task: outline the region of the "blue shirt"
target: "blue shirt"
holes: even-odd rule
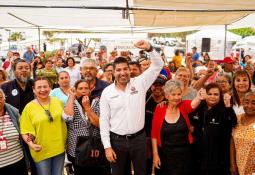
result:
[[[29,63],[31,63],[35,55],[34,56],[34,52],[25,52],[23,55],[24,60]]]
[[[198,53],[196,53],[192,55],[192,60],[194,61],[198,61],[200,56]]]
[[[60,88],[56,88],[52,90],[51,89],[50,96],[59,98],[64,104],[65,106],[68,100],[68,96],[65,94],[63,92]]]

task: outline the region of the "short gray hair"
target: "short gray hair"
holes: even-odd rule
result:
[[[177,89],[181,89],[182,90],[183,85],[181,81],[177,80],[170,80],[166,82],[164,87],[164,91],[165,95],[166,95],[170,94],[173,90]]]
[[[81,64],[80,67],[84,67],[87,63],[91,63],[95,65],[96,68],[97,66],[97,64],[95,59],[89,58],[83,58],[83,60],[81,60]]]
[[[244,96],[244,100],[245,99],[249,96],[255,96],[255,91],[251,91],[247,92]]]

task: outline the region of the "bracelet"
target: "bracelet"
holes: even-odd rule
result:
[[[150,43],[150,48],[147,50],[144,51],[149,52],[153,51],[153,47]]]

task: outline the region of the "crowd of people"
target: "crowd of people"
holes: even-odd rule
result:
[[[208,53],[201,55],[197,52],[197,48],[193,47],[191,53],[186,53],[176,50],[175,55],[170,62],[165,61],[164,52],[154,49],[147,41],[138,41],[135,45],[140,51],[139,60],[134,60],[129,52],[121,52],[119,56],[117,50],[112,51],[109,58],[103,51],[93,55],[93,49],[89,48],[84,52],[80,51],[81,59],[78,64],[70,53],[59,50],[52,56],[46,58],[43,52],[36,54],[29,46],[22,58],[19,53],[9,51],[0,71],[0,174],[28,175],[29,170],[32,175],[62,175],[65,166],[68,174],[83,175],[129,175],[133,174],[138,175],[183,175],[250,175],[255,173],[255,91],[253,91],[255,82],[254,65],[252,57],[247,55],[240,59],[232,56],[226,57],[221,61],[215,61],[209,57]],[[84,142],[84,148],[89,146],[85,143],[89,143],[98,148],[85,155],[81,155],[80,146]],[[100,158],[100,162],[92,161]],[[89,138],[94,141],[88,142]]]

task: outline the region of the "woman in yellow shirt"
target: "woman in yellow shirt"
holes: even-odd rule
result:
[[[36,164],[36,168],[39,175],[61,175],[63,170],[65,156],[64,156],[66,140],[67,132],[66,125],[62,118],[62,114],[64,105],[60,100],[54,97],[50,97],[49,94],[51,89],[50,84],[46,78],[41,78],[39,77],[35,80],[33,90],[36,97],[34,100],[27,104],[22,113],[20,121],[20,127],[22,136],[24,140],[29,146],[32,157]]]
[[[182,61],[182,57],[180,52],[181,51],[177,49],[175,52],[175,54],[172,59],[172,60],[175,64],[176,69],[178,69],[181,65]]]

